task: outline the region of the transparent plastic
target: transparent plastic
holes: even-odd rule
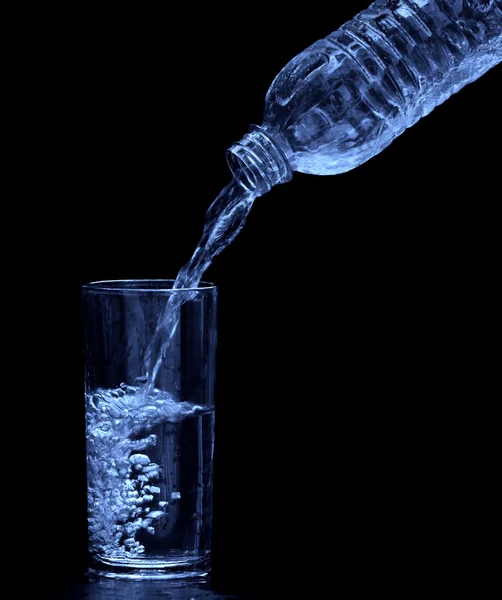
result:
[[[264,119],[261,126],[252,126],[250,132],[226,153],[233,176],[232,181],[221,192],[208,210],[201,239],[193,255],[180,271],[174,284],[175,288],[196,286],[215,256],[233,241],[243,226],[256,198],[266,193],[272,186],[290,180],[294,171],[322,175],[337,174],[357,167],[385,148],[400,134],[456,92],[502,60],[502,0],[377,0],[336,32],[315,43],[290,61],[274,80],[266,96]],[[176,329],[178,321],[177,313],[181,298],[172,297],[164,310],[146,354],[144,370],[148,380],[147,390],[154,386],[163,353]]]
[[[227,156],[230,167],[249,189],[261,196],[274,185],[290,180],[293,171],[322,175],[338,174],[357,167],[384,149],[398,136],[466,85],[475,80],[502,60],[502,0],[377,0],[334,33],[316,42],[289,62],[274,80],[266,96],[263,125],[253,128],[241,141],[230,148]]]

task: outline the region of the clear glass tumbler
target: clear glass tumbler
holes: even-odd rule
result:
[[[85,347],[85,382],[88,512],[90,572],[116,578],[135,579],[156,579],[205,578],[209,570],[211,537],[214,427],[214,397],[217,288],[210,283],[191,289],[172,289],[173,280],[96,281],[82,287]],[[162,360],[153,387],[145,385],[145,354],[169,298],[177,311],[173,336],[162,353]]]

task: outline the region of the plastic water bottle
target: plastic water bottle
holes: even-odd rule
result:
[[[337,31],[312,45],[289,62],[274,80],[267,94],[263,125],[253,127],[244,138],[228,150],[227,157],[231,170],[247,189],[259,197],[275,185],[290,180],[294,171],[322,175],[343,173],[360,165],[381,151],[405,130],[466,85],[477,79],[502,60],[502,0],[377,0]]]
[[[272,186],[290,180],[294,171],[322,175],[342,173],[360,165],[381,151],[405,130],[467,84],[475,80],[502,60],[502,0],[377,0],[336,32],[315,43],[288,63],[274,81],[267,94],[264,121],[261,126],[253,126],[249,134],[228,150],[227,157],[234,178],[221,192],[208,210],[201,240],[191,258],[179,272],[172,288],[195,288],[214,257],[233,241],[243,226],[255,199],[269,191]],[[159,319],[154,336],[145,355],[146,395],[152,390],[165,353],[176,330],[180,305],[173,296]]]

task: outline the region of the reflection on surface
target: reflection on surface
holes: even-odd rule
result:
[[[96,578],[89,580],[89,583],[73,586],[71,600],[107,600],[112,599],[131,600],[148,600],[158,598],[169,598],[173,600],[237,600],[236,596],[223,595],[210,590],[208,584],[195,584],[155,581],[135,582]]]

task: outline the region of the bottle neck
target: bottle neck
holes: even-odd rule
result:
[[[227,152],[227,161],[232,172],[248,190],[255,192],[259,196],[265,194],[275,185],[289,181],[292,177],[292,172],[290,161],[293,151],[280,131],[263,126],[252,126],[249,133],[245,135],[241,141],[231,146]]]

